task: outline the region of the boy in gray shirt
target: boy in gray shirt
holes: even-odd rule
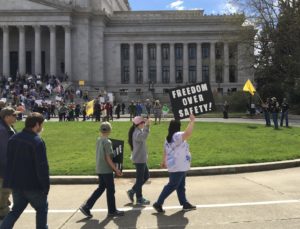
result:
[[[87,201],[79,208],[82,213],[90,219],[92,215],[89,210],[94,206],[95,202],[100,198],[102,194],[106,188],[107,195],[108,216],[114,217],[115,216],[124,216],[124,211],[120,211],[116,209],[115,198],[114,194],[115,192],[114,177],[113,172],[115,172],[117,176],[122,176],[122,172],[116,168],[112,160],[113,154],[112,144],[108,137],[111,132],[112,128],[110,122],[103,122],[100,127],[100,136],[97,141],[96,148],[96,172],[99,178],[99,185],[97,189],[93,193]]]

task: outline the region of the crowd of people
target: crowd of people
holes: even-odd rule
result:
[[[60,121],[78,121],[81,116],[83,121],[90,119],[97,121],[113,120],[114,117],[118,119],[125,114],[129,114],[131,120],[133,116],[138,116],[142,114],[149,116],[153,114],[155,119],[155,123],[160,123],[162,115],[166,114],[169,110],[167,105],[162,106],[158,100],[154,100],[146,99],[145,102],[137,101],[132,101],[128,104],[109,101],[105,100],[100,102],[100,96],[94,100],[93,113],[90,115],[86,115],[86,105],[90,99],[87,91],[83,91],[80,87],[76,89],[72,88],[64,88],[62,82],[67,79],[63,77],[32,75],[17,76],[17,77],[13,78],[11,77],[7,78],[3,76],[0,79],[0,99],[2,100],[19,111],[23,111],[17,117],[20,121],[23,113],[37,112],[42,114],[46,120],[50,120],[51,118],[58,117]]]

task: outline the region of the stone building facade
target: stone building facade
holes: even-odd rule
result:
[[[0,74],[14,77],[15,73],[43,74],[56,75],[67,74],[70,80],[77,84],[79,80],[84,80],[86,86],[112,92],[121,100],[129,95],[134,98],[138,96],[150,96],[149,91],[153,97],[164,96],[169,88],[196,82],[209,81],[214,91],[225,93],[230,90],[239,90],[248,78],[253,79],[254,75],[251,67],[253,63],[253,44],[254,29],[250,26],[243,26],[244,20],[243,15],[205,15],[203,10],[187,11],[131,11],[128,0],[0,0]]]

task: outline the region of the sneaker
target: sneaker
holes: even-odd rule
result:
[[[150,201],[142,197],[143,198],[138,199],[137,202],[138,205],[149,205],[150,203]]]
[[[188,202],[186,202],[183,206],[183,211],[186,211],[195,210],[197,207],[193,205]]]
[[[87,205],[82,205],[79,209],[86,217],[90,218],[94,217],[93,216],[90,211],[86,206]]]
[[[153,207],[158,213],[162,213],[165,212],[162,207],[162,205],[159,205],[159,204],[155,202],[153,205]]]
[[[125,212],[124,214],[124,211],[122,211],[116,210],[116,211],[112,213],[108,213],[109,218],[110,217],[123,216],[124,216]]]
[[[132,190],[128,190],[127,193],[128,198],[130,199],[131,203],[134,203],[134,192]]]

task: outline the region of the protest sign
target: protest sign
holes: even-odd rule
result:
[[[122,171],[123,167],[123,159],[124,145],[124,141],[120,140],[112,139],[110,139],[112,143],[113,152],[114,154],[113,161],[115,164],[116,168]]]
[[[175,119],[183,119],[188,117],[192,114],[197,115],[206,113],[214,110],[215,106],[211,89],[209,83],[205,82],[201,82],[196,84],[179,87],[169,90],[169,94],[173,112]]]

